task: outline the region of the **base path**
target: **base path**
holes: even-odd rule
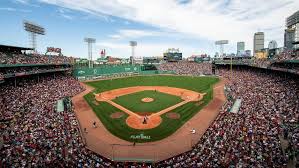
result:
[[[222,80],[214,86],[213,100],[199,112],[174,133],[168,137],[158,141],[133,145],[132,143],[121,139],[113,135],[106,129],[85,100],[84,100],[83,96],[93,90],[92,88],[83,84],[86,88],[86,90],[72,98],[75,108],[75,112],[80,124],[81,129],[87,128],[88,133],[83,133],[86,143],[87,148],[103,156],[113,160],[130,161],[140,161],[144,160],[159,161],[169,158],[187,151],[191,150],[193,145],[195,145],[218,115],[221,107],[224,103],[226,99],[224,93],[224,88],[225,82]],[[92,124],[95,120],[98,126],[97,128],[93,128]],[[190,129],[195,129],[197,133],[191,134]]]
[[[187,103],[193,101],[200,101],[203,97],[205,94],[200,93],[193,91],[185,89],[172,87],[162,86],[135,86],[133,87],[121,88],[107,91],[96,94],[95,95],[95,99],[98,101],[104,101],[121,110],[129,115],[129,116],[126,121],[126,124],[132,128],[137,129],[151,129],[156,127],[159,126],[162,120],[161,115],[162,115]],[[180,97],[183,101],[174,105],[157,112],[145,117],[133,112],[126,108],[112,101],[114,99],[120,96],[121,96],[138,92],[142,91],[146,91],[144,90],[150,90],[164,93]]]

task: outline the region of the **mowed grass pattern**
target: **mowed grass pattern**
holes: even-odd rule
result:
[[[162,76],[158,75],[156,76],[139,76],[133,77],[108,80],[97,81],[91,82],[87,82],[87,84],[95,88],[95,93],[97,93],[109,90],[134,86],[167,86],[187,89],[203,93],[206,93],[202,101],[204,102],[199,105],[196,104],[199,102],[190,102],[179,107],[170,112],[175,112],[180,114],[181,118],[177,120],[167,118],[165,113],[161,116],[163,120],[161,124],[157,127],[152,129],[146,130],[137,130],[130,127],[126,124],[126,118],[129,116],[126,114],[122,117],[118,119],[113,119],[109,116],[115,112],[121,111],[108,103],[102,102],[98,105],[94,104],[95,99],[93,93],[90,93],[84,96],[84,97],[101,121],[110,132],[114,135],[122,139],[132,142],[136,142],[140,143],[160,140],[169,136],[172,134],[191,118],[205,106],[207,105],[212,98],[213,92],[213,85],[220,80],[216,77],[200,77],[178,76]],[[131,135],[139,135],[143,134],[152,138],[150,139],[130,139]]]
[[[158,91],[146,90],[147,91],[143,91],[121,96],[113,100],[116,103],[130,110],[131,111],[138,113],[147,112],[145,113],[151,112],[151,113],[155,112],[159,112],[159,111],[183,101],[180,97],[172,95],[159,92]],[[142,99],[148,97],[155,99],[151,102],[142,102]]]

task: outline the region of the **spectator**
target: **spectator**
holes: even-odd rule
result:
[[[180,75],[192,75],[196,76],[203,75],[208,75],[212,74],[212,67],[210,63],[197,63],[193,62],[181,61],[182,62],[166,63],[162,64],[157,67],[158,70],[163,71],[173,71],[177,74]]]

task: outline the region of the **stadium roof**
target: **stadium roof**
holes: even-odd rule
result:
[[[33,50],[33,48],[20,47],[16,46],[2,45],[0,43],[0,51],[3,52],[10,52],[19,51],[20,52],[22,50]]]

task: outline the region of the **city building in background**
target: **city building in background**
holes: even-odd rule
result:
[[[245,50],[245,56],[247,57],[251,57],[252,55],[251,54],[251,50]]]
[[[276,54],[277,56],[278,50],[278,46],[276,41],[274,40],[273,40],[269,42],[268,47],[268,58],[270,58],[270,59],[274,57]]]
[[[286,19],[286,25],[287,29],[285,31],[285,35],[284,42],[286,49],[299,49],[299,45],[298,44],[294,44],[292,43],[299,42],[299,11],[297,11]]]
[[[273,40],[269,42],[268,46],[269,50],[274,49],[278,48],[277,47],[277,42],[274,40]]]
[[[268,48],[264,48],[260,50],[255,52],[254,56],[256,57],[254,58],[261,59],[267,59],[268,58],[269,50]]]
[[[237,42],[237,56],[241,56],[245,55],[245,42]]]
[[[224,57],[225,56],[224,51],[224,45],[228,44],[230,42],[227,40],[219,40],[214,43],[216,44],[214,45],[219,46],[220,56],[220,57]]]
[[[293,28],[287,28],[286,30],[285,28],[284,39],[284,46],[286,50],[293,50],[293,45],[295,37],[295,29]]]
[[[256,32],[254,35],[254,37],[253,50],[255,56],[255,53],[261,51],[263,48],[264,50],[264,32]]]

